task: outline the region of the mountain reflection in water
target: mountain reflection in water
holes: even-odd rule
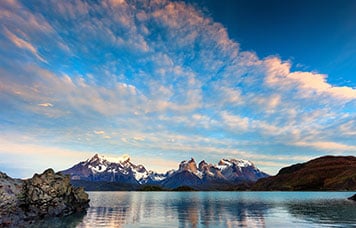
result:
[[[291,227],[300,227],[341,226],[356,226],[356,203],[345,199],[352,194],[345,192],[324,192],[320,193],[312,192],[89,192],[91,206],[85,215],[77,215],[58,220],[52,219],[43,221],[38,227],[45,227],[46,222],[53,227],[274,227],[278,226]]]

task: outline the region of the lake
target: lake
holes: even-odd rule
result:
[[[79,214],[62,218],[49,219],[33,225],[33,227],[160,227],[356,227],[356,203],[346,199],[356,192],[89,192],[90,206],[86,214]]]

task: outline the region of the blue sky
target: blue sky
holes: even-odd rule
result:
[[[305,0],[292,0],[288,1],[280,0],[241,0],[229,1],[201,0],[201,7],[206,7],[215,20],[219,21],[227,28],[230,37],[240,43],[241,47],[245,50],[251,50],[256,52],[258,56],[263,58],[272,55],[277,55],[284,59],[289,59],[294,63],[292,68],[298,70],[306,70],[319,72],[330,75],[328,81],[336,85],[356,86],[355,80],[353,79],[356,68],[356,31],[355,26],[356,16],[354,12],[356,11],[356,3],[352,0],[334,1],[336,0],[315,0],[311,1]]]
[[[210,0],[192,2],[157,0],[60,1],[27,1],[5,0],[0,3],[0,164],[0,169],[15,177],[27,177],[48,167],[62,170],[99,152],[113,159],[123,154],[130,154],[133,162],[144,164],[147,168],[160,171],[177,168],[178,162],[192,157],[214,163],[223,157],[252,160],[259,168],[271,174],[276,173],[281,167],[325,155],[356,155],[356,130],[355,46],[356,42],[354,16],[355,3],[351,1],[316,1],[312,4],[305,1],[294,1],[287,5],[281,1],[227,1],[217,4]]]

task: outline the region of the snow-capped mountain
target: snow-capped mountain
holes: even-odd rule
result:
[[[99,181],[115,182],[119,182],[133,184],[141,184],[147,182],[148,179],[154,179],[155,177],[152,173],[147,171],[144,166],[140,165],[136,165],[130,162],[130,158],[127,154],[117,159],[117,162],[113,162],[108,160],[104,157],[97,154],[96,153],[93,157],[77,164],[70,168],[61,172],[64,174],[69,174],[72,180]]]
[[[160,183],[163,187],[170,188],[176,188],[180,186],[190,186],[195,187],[204,186],[208,189],[211,184],[236,184],[246,182],[254,182],[261,178],[268,177],[268,175],[256,168],[252,162],[244,160],[230,159],[223,159],[219,161],[218,165],[208,164],[204,160],[200,162],[198,166],[193,158],[188,161],[182,161],[179,166],[179,169],[170,175]]]
[[[91,158],[77,164],[66,170],[62,171],[63,174],[69,174],[72,180],[114,182],[127,184],[140,185],[144,184],[153,185],[158,185],[170,189],[182,186],[188,186],[195,187],[204,186],[208,189],[210,185],[225,184],[236,184],[246,182],[254,182],[261,178],[267,177],[268,175],[256,168],[252,162],[243,160],[231,159],[221,159],[217,165],[209,164],[202,160],[198,165],[193,158],[187,161],[182,161],[179,165],[178,170],[171,170],[163,174],[152,171],[148,171],[143,165],[136,165],[131,162],[128,154],[118,158],[116,162],[110,161],[97,154]]]

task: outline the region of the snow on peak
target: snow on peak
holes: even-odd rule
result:
[[[233,159],[229,160],[231,161],[235,164],[240,167],[243,167],[254,166],[252,163],[252,162],[246,160],[238,159]]]
[[[91,158],[87,159],[84,164],[81,165],[86,166],[94,173],[96,173],[105,172],[107,168],[109,162],[103,156],[96,154]]]
[[[222,169],[235,165],[238,167],[245,167],[254,166],[252,162],[246,160],[238,159],[226,159],[224,158],[220,160],[218,164],[218,168],[222,170]]]
[[[121,156],[117,159],[118,158],[111,157],[107,158],[102,155],[96,154],[94,156],[86,160],[85,162],[90,163],[96,162],[97,163],[125,163],[130,161],[130,156],[127,154],[125,154]],[[114,161],[116,160],[117,162]]]

